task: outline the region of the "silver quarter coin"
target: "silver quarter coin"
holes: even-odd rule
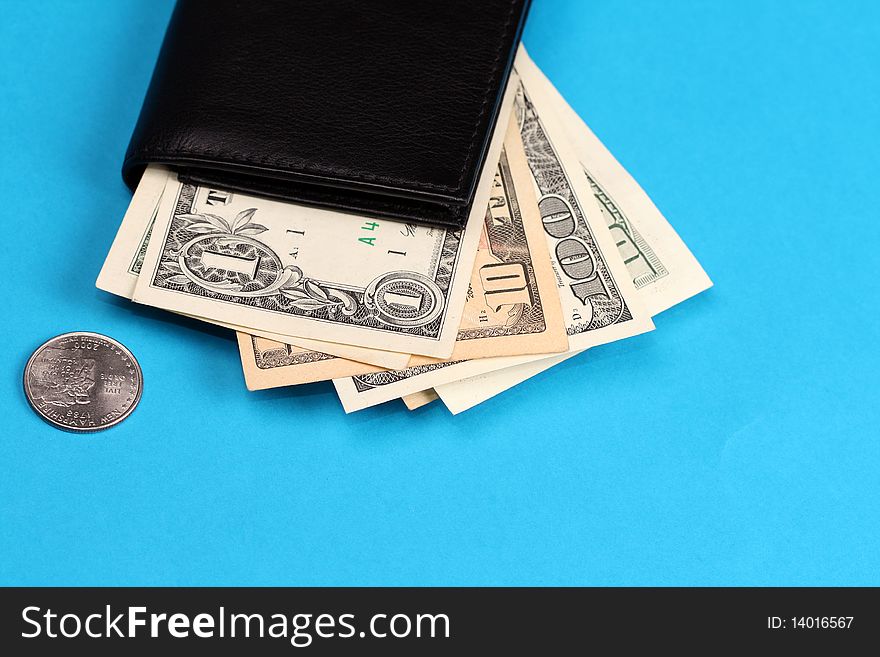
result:
[[[108,428],[119,423],[132,412],[140,400],[143,387],[142,371],[137,361],[128,349],[115,340],[100,334],[85,332],[73,332],[54,337],[39,347],[28,360],[24,373],[24,390],[26,398],[38,415],[55,427],[76,432],[91,432]]]

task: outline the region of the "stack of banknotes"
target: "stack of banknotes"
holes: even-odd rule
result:
[[[331,380],[347,413],[399,398],[412,410],[439,398],[454,413],[462,412],[586,349],[653,330],[652,316],[710,287],[711,281],[678,235],[633,179],[588,128],[521,48],[466,229],[452,230],[380,218],[362,217],[181,182],[173,172],[153,165],[145,171],[97,281],[99,289],[235,330],[247,388],[253,390]]]

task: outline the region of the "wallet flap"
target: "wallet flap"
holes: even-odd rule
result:
[[[148,162],[168,164],[194,181],[343,209],[458,226],[467,215],[524,22],[528,0],[441,1],[263,0],[256,2],[179,0],[171,19],[144,104],[123,165],[124,180],[133,187]]]

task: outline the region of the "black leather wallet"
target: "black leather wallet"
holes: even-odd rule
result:
[[[123,165],[123,178],[132,189],[149,162],[172,166],[183,180],[347,211],[460,228],[466,221],[524,23],[529,0],[255,0],[178,0]]]

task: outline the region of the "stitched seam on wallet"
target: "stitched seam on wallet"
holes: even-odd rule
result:
[[[272,165],[287,174],[286,168],[292,166],[305,173],[316,172],[321,175],[328,173],[334,173],[343,179],[347,178],[340,175],[340,170],[333,167],[323,167],[313,164],[305,166],[300,164],[293,165],[291,160],[273,157],[253,157],[240,152],[201,148],[197,151],[185,148],[173,149],[141,149],[125,158],[124,166],[132,161],[181,156],[187,159],[198,159],[206,156],[217,162],[232,165],[240,164],[261,165]],[[359,178],[390,184],[404,183],[416,187],[420,185],[444,190],[455,191],[455,188],[443,185],[434,185],[430,183],[418,183],[400,178],[381,176],[364,172],[355,176],[346,176],[357,182]]]
[[[476,124],[470,140],[470,145],[465,163],[455,189],[460,190],[467,169],[470,165],[473,159],[476,142],[476,137],[488,104],[489,98],[489,92],[494,78],[498,72],[498,67],[501,57],[504,43],[512,21],[515,7],[516,7],[516,0],[512,0],[507,19],[502,30],[502,35],[493,65],[487,88],[483,96],[483,100]],[[503,93],[505,89],[499,89],[499,93]],[[502,129],[507,128],[504,125]]]
[[[374,194],[376,203],[393,209],[395,208],[404,209],[411,206],[395,201],[393,196]],[[188,164],[190,158],[186,156],[180,161],[175,162],[175,152],[166,151],[162,153],[155,153],[162,158],[156,161],[168,164]],[[261,189],[273,189],[280,190],[284,189],[284,179],[279,179],[277,183],[263,183],[253,186],[254,192],[258,194]],[[205,174],[189,173],[185,171],[177,171],[180,177],[194,180],[198,179],[208,181],[211,177]],[[335,195],[340,198],[345,198],[334,186],[322,186],[328,191],[320,193],[323,196]],[[460,207],[456,204],[434,201],[430,201],[431,205],[452,210]],[[199,182],[198,184],[223,186],[220,182]],[[262,176],[249,174],[253,177],[263,180],[275,180]],[[192,169],[195,171],[201,168],[197,165]],[[247,186],[239,185],[240,190]],[[129,162],[131,158],[127,158],[125,162]]]
[[[413,217],[413,205],[388,196],[374,195],[369,202],[355,203],[337,189],[332,187],[325,187],[318,189],[312,189],[313,194],[303,193],[296,195],[288,194],[284,181],[269,182],[273,179],[257,176],[260,184],[250,184],[240,180],[223,183],[218,179],[212,181],[209,173],[195,169],[182,171],[177,175],[182,182],[189,182],[203,186],[224,186],[242,191],[279,197],[286,197],[307,202],[311,199],[331,200],[340,207],[358,208],[361,212],[375,209],[406,213]],[[442,221],[449,214],[458,217],[461,213],[463,206],[439,202],[419,201],[418,213],[422,218]],[[439,208],[447,211],[442,213]]]
[[[446,226],[458,228],[462,226],[461,209],[444,204],[437,205],[450,210],[449,214],[444,214],[423,206],[417,208],[385,198],[377,198],[375,204],[356,202],[345,196],[329,191],[313,197],[302,195],[289,198],[295,202],[311,203],[321,207],[333,206],[343,210],[355,212],[376,212],[381,216],[389,216],[389,211],[415,221],[423,220],[432,221]],[[288,198],[284,186],[273,185],[253,187],[244,182],[235,181],[222,186],[231,190],[260,195],[267,195],[271,198]],[[178,177],[182,183],[208,186],[216,184],[196,173],[182,173]]]
[[[361,172],[356,174],[341,175],[339,168],[321,166],[314,164],[304,165],[300,163],[294,164],[289,160],[271,157],[257,158],[240,152],[233,152],[210,149],[201,149],[196,152],[184,148],[156,150],[150,149],[140,149],[137,153],[138,157],[146,159],[157,157],[181,155],[194,157],[207,156],[216,159],[225,159],[230,165],[238,163],[260,165],[271,165],[286,168],[294,167],[304,173],[315,172],[321,175],[332,173],[354,181],[373,181],[395,185],[403,185],[416,189],[429,189],[453,192],[460,191],[467,170],[473,161],[476,147],[476,137],[490,100],[489,94],[493,81],[498,73],[498,69],[507,35],[511,25],[518,0],[511,0],[507,19],[501,31],[498,47],[475,126],[470,140],[470,144],[460,176],[455,186],[441,185]],[[125,164],[136,158],[133,152],[125,160]]]

